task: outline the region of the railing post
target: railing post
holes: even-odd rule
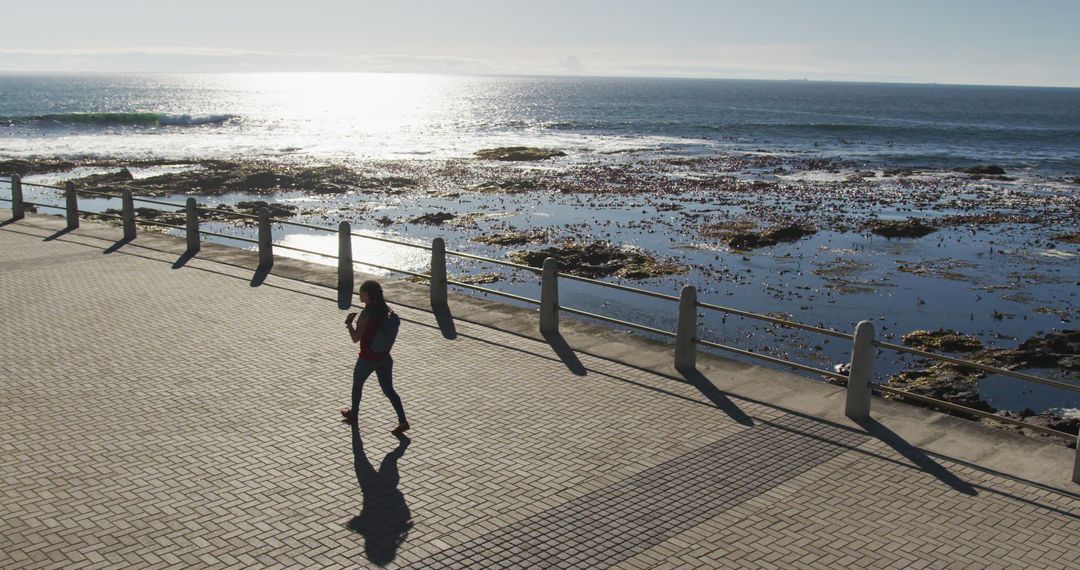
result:
[[[78,206],[77,196],[73,182],[68,181],[66,185],[66,209],[67,229],[72,230],[79,227]]]
[[[540,320],[540,333],[545,334],[558,334],[559,326],[557,268],[557,263],[554,258],[548,257],[543,264],[541,291]]]
[[[198,214],[196,199],[190,196],[186,201],[186,229],[187,251],[188,255],[193,255],[199,252],[201,248],[200,224]]]
[[[11,178],[12,204],[12,219],[15,220],[23,219],[25,214],[25,207],[23,203],[23,198],[21,178],[18,174],[13,174]]]
[[[260,208],[258,216],[258,239],[260,266],[268,268],[272,266],[273,262],[273,253],[271,227],[269,217],[269,212],[267,208]]]
[[[871,392],[870,383],[872,377],[874,349],[872,344],[874,339],[874,327],[870,321],[862,321],[857,324],[854,336],[848,381],[845,411],[845,415],[852,419],[868,419],[870,415]]]
[[[429,274],[430,298],[432,308],[439,307],[443,307],[448,304],[445,244],[444,239],[440,237],[435,237],[432,242],[431,261]]]
[[[339,308],[346,309],[351,306],[354,283],[351,224],[343,220],[339,225],[338,280],[338,298]]]
[[[133,240],[136,236],[135,213],[132,193],[130,189],[124,189],[122,197],[122,219],[124,238],[126,240]]]
[[[681,290],[679,307],[675,353],[675,369],[681,371],[690,371],[696,369],[696,351],[695,340],[697,336],[697,323],[696,288],[690,285],[686,285]]]
[[[1074,462],[1074,466],[1072,478],[1072,482],[1080,484],[1080,433],[1078,434],[1076,445],[1076,452]]]

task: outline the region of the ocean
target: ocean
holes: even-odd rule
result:
[[[685,79],[544,77],[480,77],[392,74],[293,74],[85,75],[0,75],[0,161],[73,160],[79,167],[33,173],[25,182],[55,185],[88,175],[116,172],[129,161],[135,181],[232,162],[270,170],[348,167],[376,181],[407,180],[403,187],[328,189],[302,185],[256,192],[174,188],[162,198],[181,204],[189,193],[210,208],[261,199],[294,209],[291,220],[330,227],[348,220],[358,232],[424,244],[443,236],[451,250],[504,259],[514,251],[597,241],[636,248],[687,269],[680,274],[610,280],[671,295],[692,283],[703,301],[851,332],[859,320],[873,320],[879,337],[897,343],[910,331],[949,329],[977,339],[985,348],[1009,348],[1052,331],[1076,329],[1080,314],[1080,246],[1065,237],[1080,232],[1080,89]],[[700,314],[702,338],[830,370],[849,360],[848,344],[719,313]],[[566,281],[560,285],[561,301],[567,306],[674,331],[676,313],[670,302]],[[974,396],[996,409],[1079,412],[1080,394],[991,375],[978,380]],[[486,287],[534,298],[540,294],[534,275],[456,258],[449,269],[453,278],[484,278]],[[722,241],[728,228],[768,229],[794,221],[817,231],[802,239],[741,251]],[[418,272],[428,268],[425,251],[356,239],[355,259]],[[335,235],[276,225],[273,239],[289,247],[333,253],[337,243]],[[886,239],[869,231],[870,223],[910,218],[935,223],[935,232],[919,239]],[[515,146],[560,150],[566,155],[535,162],[508,163],[477,158],[478,150]],[[923,364],[911,358],[883,353],[876,361],[878,381]],[[252,239],[253,227],[208,220],[203,229]],[[477,240],[522,231],[531,241],[511,247]],[[28,200],[63,204],[59,193],[28,188]],[[83,198],[80,207],[94,212],[118,207],[114,200]],[[998,165],[1006,176],[969,175],[963,168]],[[1075,372],[1046,367],[1027,371],[1060,379],[1075,378]],[[434,212],[452,219],[439,225],[417,221]],[[331,261],[281,249],[279,254]],[[238,247],[244,242],[207,238]]]
[[[355,160],[419,157],[445,158],[466,157],[480,148],[513,145],[558,147],[585,161],[593,155],[631,150],[647,150],[666,155],[691,155],[724,151],[809,154],[863,161],[871,165],[957,167],[994,162],[1010,170],[1052,174],[1080,173],[1080,89],[847,83],[833,82],[549,77],[468,77],[432,75],[361,74],[85,75],[0,75],[0,152],[9,157],[39,156],[194,159],[212,157],[264,157],[282,160]]]

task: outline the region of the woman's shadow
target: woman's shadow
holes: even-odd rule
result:
[[[399,477],[397,462],[403,455],[412,440],[402,435],[397,436],[400,444],[382,460],[379,470],[375,470],[365,454],[358,428],[355,424],[351,427],[355,470],[363,495],[363,511],[346,525],[349,529],[365,537],[365,556],[375,565],[384,566],[394,560],[399,546],[404,543],[412,526],[411,515],[403,495],[397,488]]]

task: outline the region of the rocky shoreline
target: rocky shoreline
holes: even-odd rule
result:
[[[321,222],[341,220],[404,232],[417,228],[445,229],[517,262],[538,268],[548,255],[557,258],[563,271],[586,277],[637,280],[698,273],[713,281],[749,287],[758,277],[752,261],[765,258],[793,268],[775,271],[820,278],[824,288],[764,286],[770,296],[835,302],[834,295],[863,294],[889,288],[888,277],[866,277],[875,268],[857,256],[858,246],[820,260],[772,257],[772,249],[822,241],[822,233],[862,240],[878,235],[884,242],[933,244],[942,249],[960,231],[991,236],[1018,225],[1030,228],[1030,247],[1069,259],[1080,240],[1080,184],[1071,179],[1045,180],[1073,192],[1038,192],[1016,186],[1015,175],[993,165],[963,169],[873,169],[853,161],[736,153],[674,158],[644,158],[628,153],[597,160],[570,160],[562,150],[509,147],[479,151],[470,159],[371,161],[355,164],[281,164],[266,160],[0,160],[0,173],[33,176],[85,170],[87,175],[68,177],[78,189],[112,193],[126,188],[138,196],[195,196],[204,205],[227,196],[244,196],[234,203],[215,205],[204,220],[241,226],[252,222],[229,213],[252,214],[266,206],[273,217]],[[1039,347],[1060,337],[1037,336],[1013,349],[992,348],[953,330],[906,335],[903,341],[998,366],[1025,368],[1045,366],[1076,375],[1075,345],[1062,352]],[[1003,415],[1027,412],[998,410],[979,395],[980,375],[945,365],[917,363],[887,378],[890,385]],[[1075,271],[1061,275],[1030,271],[1015,275],[1015,285],[975,285],[973,260],[926,257],[898,260],[884,268],[916,278],[972,283],[975,295],[987,295],[1005,287],[1021,299],[1024,282],[1080,283]],[[641,211],[580,221],[531,219],[520,208],[530,202],[559,203],[586,212],[626,212],[632,202]],[[183,212],[140,207],[139,216],[172,225],[184,224]],[[1046,305],[1032,310],[1058,316],[1064,324],[1080,316],[1072,306]],[[669,246],[695,252],[695,261],[649,249],[668,235]],[[458,276],[461,281],[495,282],[499,275],[480,271]],[[1046,424],[1076,430],[1075,420],[1047,415]],[[312,204],[277,201],[282,195],[319,197]],[[985,256],[1005,255],[993,237]],[[631,245],[615,237],[629,233],[644,237]],[[749,265],[738,269],[723,260],[740,258]],[[1051,334],[1075,334],[1069,328]],[[1014,317],[1002,311],[999,320]]]

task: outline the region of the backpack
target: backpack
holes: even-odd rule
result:
[[[392,348],[397,336],[400,325],[400,319],[396,313],[389,309],[387,314],[377,325],[370,343],[371,350],[378,353],[388,353]]]

